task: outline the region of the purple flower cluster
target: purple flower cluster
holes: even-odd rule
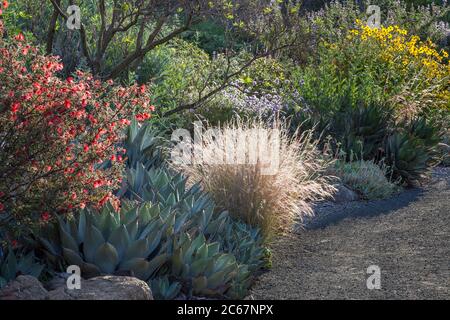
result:
[[[256,116],[269,117],[276,115],[283,107],[283,98],[276,94],[262,93],[251,93],[245,90],[241,90],[236,87],[231,87],[226,90],[223,93],[224,98],[228,101],[238,113],[244,113],[255,114]]]

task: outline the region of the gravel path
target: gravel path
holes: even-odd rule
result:
[[[250,299],[450,299],[450,169],[437,168],[434,173],[433,181],[424,188],[408,190],[398,196],[388,200],[368,202],[355,202],[341,205],[333,204],[322,204],[316,208],[316,217],[307,221],[303,229],[279,239],[273,246],[273,268],[261,276],[251,292]],[[381,271],[381,290],[368,290],[366,284],[366,268],[371,265],[378,265]]]

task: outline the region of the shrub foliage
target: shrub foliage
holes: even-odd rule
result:
[[[0,215],[7,215],[16,221],[31,224],[40,220],[48,220],[52,214],[65,212],[88,205],[103,205],[109,200],[114,198],[112,192],[118,185],[121,176],[123,153],[117,146],[122,137],[123,127],[130,123],[129,118],[137,111],[136,117],[141,120],[148,118],[153,107],[149,103],[148,92],[145,86],[133,86],[126,88],[97,80],[87,73],[79,72],[73,77],[62,80],[57,76],[63,66],[57,58],[41,55],[38,49],[27,44],[21,34],[11,42],[3,40],[1,25],[0,28]]]

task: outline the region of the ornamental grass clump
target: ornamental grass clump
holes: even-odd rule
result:
[[[323,174],[328,161],[317,148],[317,141],[313,139],[311,131],[297,134],[293,137],[288,135],[285,125],[278,123],[271,127],[256,119],[255,121],[240,121],[227,124],[216,130],[214,134],[204,134],[201,145],[201,156],[195,154],[193,163],[182,163],[181,168],[189,177],[192,182],[200,182],[205,190],[209,192],[220,207],[229,211],[232,216],[261,229],[264,236],[268,239],[281,232],[289,230],[295,220],[313,214],[310,202],[328,197],[334,189]]]
[[[362,196],[362,198],[367,200],[382,199],[389,198],[402,189],[391,179],[388,178],[389,174],[389,168],[381,163],[377,164],[372,161],[368,161],[360,160],[348,162],[338,160],[334,163],[329,172],[340,179],[342,183],[343,183]]]

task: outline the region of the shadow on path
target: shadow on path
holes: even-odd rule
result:
[[[370,217],[387,214],[399,209],[407,206],[411,203],[416,201],[424,194],[424,190],[421,188],[416,188],[412,189],[409,189],[391,198],[382,200],[362,201],[357,201],[344,203],[340,203],[327,202],[316,204],[314,208],[314,217],[309,217],[304,220],[302,227],[307,230],[312,230],[324,228],[330,225],[336,224],[346,218]]]
[[[315,206],[316,217],[310,218],[304,222],[303,230],[297,230],[281,237],[271,245],[273,256],[271,270],[260,276],[251,291],[249,299],[450,299],[450,279],[449,275],[450,243],[450,168],[435,168],[432,182],[417,189],[410,189],[390,199],[375,201],[358,201],[340,204],[326,202]],[[367,268],[372,265],[380,267],[382,278],[381,290],[369,290],[367,286]]]

